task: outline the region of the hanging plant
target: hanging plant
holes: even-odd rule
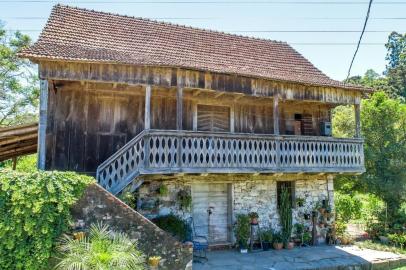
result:
[[[169,193],[168,188],[166,185],[162,184],[161,184],[158,189],[157,192],[160,196],[165,196]]]
[[[178,200],[180,204],[182,210],[189,210],[191,206],[192,202],[192,198],[188,191],[184,190],[180,190],[177,195]]]

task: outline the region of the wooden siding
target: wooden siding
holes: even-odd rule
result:
[[[94,173],[98,165],[108,158],[121,147],[144,129],[145,87],[106,83],[84,83],[68,81],[49,81],[46,147],[46,169],[71,170]],[[264,98],[245,96],[236,97],[230,94],[220,95],[213,91],[198,91],[189,89],[183,93],[183,130],[193,130],[194,121],[199,122],[197,110],[194,119],[194,108],[222,108],[226,108],[227,114],[221,122],[222,131],[234,129],[235,133],[273,134],[273,102],[271,98]],[[151,129],[172,130],[176,129],[176,117],[177,105],[175,88],[153,87],[151,93]],[[319,121],[329,120],[329,111],[333,105],[313,102],[286,102],[280,102],[280,124],[281,134],[290,134],[292,129],[291,123],[295,113],[307,114],[312,115],[313,135],[319,135]],[[203,130],[201,125],[199,130]]]
[[[51,80],[69,80],[78,81],[101,82],[120,83],[136,85],[139,84],[149,84],[164,87],[174,87],[178,86],[187,88],[198,89],[203,89],[234,93],[241,93],[246,95],[270,97],[280,94],[281,99],[286,100],[298,100],[319,101],[327,103],[346,104],[358,104],[361,97],[361,92],[352,90],[329,87],[322,87],[282,82],[272,81],[264,79],[244,77],[235,75],[214,73],[174,68],[142,67],[138,66],[105,64],[64,62],[48,61],[43,61],[39,63],[40,67],[40,78]]]

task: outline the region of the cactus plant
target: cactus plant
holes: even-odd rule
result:
[[[291,236],[292,232],[292,208],[290,194],[287,188],[283,187],[282,189],[281,196],[281,203],[279,209],[279,213],[282,230],[282,234],[283,242],[285,246],[286,247],[290,241]]]

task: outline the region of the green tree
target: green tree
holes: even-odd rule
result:
[[[17,54],[20,50],[30,45],[32,40],[29,37],[18,32],[9,35],[0,22],[0,127],[5,126],[35,121],[39,95],[38,80],[34,70],[34,65],[27,60],[19,58]]]
[[[386,69],[386,73],[389,84],[394,95],[401,97],[405,100],[406,96],[406,34],[400,34],[396,32],[392,32],[389,36],[387,44],[385,45],[388,51],[387,54],[386,59],[388,62]]]
[[[390,216],[394,216],[404,200],[406,195],[406,106],[398,100],[390,99],[384,92],[377,92],[368,100],[362,102],[361,118],[362,128],[362,133],[365,140],[365,160],[366,172],[360,178],[366,187],[368,192],[375,194],[387,203]]]

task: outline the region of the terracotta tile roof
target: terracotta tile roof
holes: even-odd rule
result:
[[[38,40],[34,45],[19,54],[23,57],[34,59],[54,59],[70,61],[90,61],[142,65],[179,67],[223,73],[227,73],[314,85],[363,90],[363,88],[333,80],[319,70],[287,43],[247,37],[153,21],[144,19],[100,12],[60,5],[56,5],[53,9],[50,17]]]

